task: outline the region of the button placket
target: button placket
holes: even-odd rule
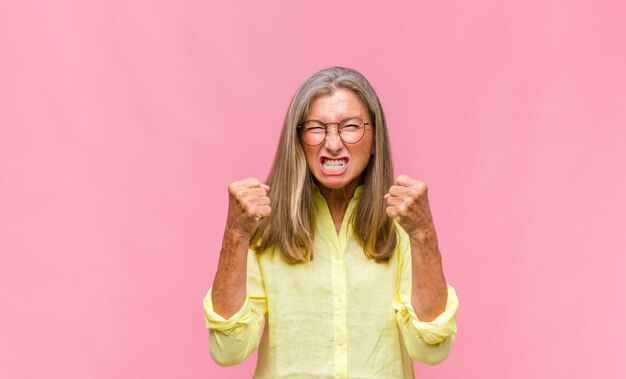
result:
[[[344,256],[342,255],[341,246],[344,244],[338,243],[333,252],[334,259],[330,261],[333,280],[334,316],[335,350],[335,365],[337,377],[347,377],[347,320],[346,293],[347,279],[344,264]]]

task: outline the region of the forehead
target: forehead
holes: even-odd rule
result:
[[[315,99],[310,105],[307,119],[315,119],[327,122],[332,121],[338,121],[348,117],[354,116],[366,119],[368,114],[367,107],[355,93],[348,89],[340,88],[331,94],[323,95]]]

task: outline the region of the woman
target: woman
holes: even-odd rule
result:
[[[236,181],[229,186],[229,206],[226,226],[215,279],[203,302],[212,356],[219,365],[237,365],[258,347],[258,360],[254,378],[413,378],[413,360],[435,365],[445,359],[455,338],[458,302],[454,289],[445,280],[434,226],[428,203],[426,184],[402,174],[394,180],[387,127],[380,102],[369,82],[358,72],[340,66],[318,71],[301,85],[292,100],[285,119],[277,152],[266,184],[252,178]]]

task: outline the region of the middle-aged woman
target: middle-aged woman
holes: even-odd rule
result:
[[[211,355],[217,363],[224,366],[238,364],[258,348],[255,378],[413,378],[413,360],[435,365],[447,357],[455,337],[458,302],[454,288],[446,282],[425,183],[405,175],[394,178],[387,127],[380,101],[368,81],[354,69],[331,67],[315,73],[300,86],[292,100],[284,122],[276,155],[266,183],[250,178],[233,182],[229,187],[228,215],[215,280],[204,300],[206,325],[209,330]]]

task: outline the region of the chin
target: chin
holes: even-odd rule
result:
[[[346,187],[351,181],[347,179],[331,179],[324,177],[323,176],[320,180],[320,177],[316,177],[318,184],[330,189],[340,189]]]
[[[337,182],[328,183],[320,182],[321,185],[327,188],[332,189],[339,189],[343,188],[348,184],[346,183],[335,183]]]

